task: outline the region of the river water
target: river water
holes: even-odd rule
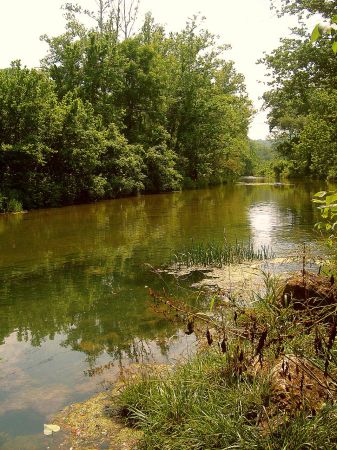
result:
[[[48,422],[49,416],[68,404],[86,399],[101,387],[101,383],[116,376],[120,369],[132,362],[147,361],[171,362],[193,351],[194,340],[155,314],[148,299],[147,286],[161,288],[164,282],[169,290],[170,281],[161,279],[148,268],[166,263],[173,254],[192,241],[222,240],[225,233],[227,239],[245,241],[251,238],[256,245],[270,245],[278,257],[295,249],[303,243],[317,239],[312,229],[318,215],[310,198],[323,186],[315,185],[279,185],[245,182],[241,184],[167,194],[112,200],[93,204],[35,211],[24,215],[0,216],[0,448],[6,450],[47,448],[48,443],[42,435],[43,424]],[[94,377],[90,377],[90,370],[106,364],[106,370]]]

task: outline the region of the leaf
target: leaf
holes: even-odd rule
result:
[[[328,208],[324,208],[321,214],[322,218],[327,219],[329,216],[329,212]]]
[[[210,304],[210,309],[209,307],[210,312],[212,312],[214,307],[215,300],[215,296],[214,295],[211,299]]]
[[[44,435],[48,435],[46,436],[52,435],[52,434],[57,432],[60,431],[60,426],[53,424],[44,424]]]
[[[333,206],[333,202],[334,204],[337,200],[337,194],[335,193],[332,195],[328,195],[326,198],[326,204],[329,205]]]
[[[332,22],[337,24],[337,14],[333,16],[331,20]]]
[[[327,192],[325,191],[321,191],[317,192],[315,195],[314,193],[314,197],[317,197],[322,198],[326,196]]]
[[[321,25],[317,24],[312,32],[310,40],[311,42],[315,42],[316,41],[321,37],[320,26]]]
[[[332,45],[332,50],[335,52],[333,53],[337,53],[337,41],[335,41]]]

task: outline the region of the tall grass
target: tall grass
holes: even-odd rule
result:
[[[224,356],[214,351],[198,355],[190,362],[178,368],[175,372],[159,376],[152,376],[137,383],[130,383],[122,393],[118,401],[127,413],[127,423],[140,429],[145,433],[140,448],[152,450],[160,449],[165,450],[240,449],[244,450],[257,449],[264,450],[337,449],[337,429],[336,425],[337,409],[333,405],[326,406],[313,417],[302,412],[290,419],[280,411],[277,419],[267,417],[266,410],[270,401],[270,385],[268,377],[248,378],[238,378],[225,372],[226,362]],[[261,427],[261,418],[265,421],[265,428]]]
[[[207,323],[206,337],[209,345],[192,358],[171,371],[149,374],[128,382],[117,399],[117,406],[127,424],[142,429],[144,434],[139,448],[155,450],[249,449],[272,450],[337,449],[337,429],[335,425],[337,417],[337,388],[336,309],[329,311],[331,322],[322,321],[322,315],[316,311],[294,309],[292,304],[284,305],[279,301],[282,290],[276,279],[265,273],[266,294],[249,307],[243,307],[238,304],[219,303],[219,318],[216,324],[216,313],[212,316],[193,314],[187,309],[187,321],[192,322],[202,335],[201,320]],[[275,372],[275,368],[286,356],[296,362],[296,369],[289,373],[286,364]],[[327,385],[327,388],[314,405],[312,401],[317,388]],[[174,300],[163,297],[161,302],[174,311]],[[327,375],[322,376],[328,360],[329,364]],[[301,369],[303,360],[307,362],[306,370]],[[279,370],[284,371],[284,377],[278,378]],[[282,385],[287,382],[291,383],[282,391]],[[208,338],[211,330],[213,338],[211,344]]]
[[[250,448],[256,437],[256,432],[252,427],[257,415],[263,408],[264,398],[268,393],[268,386],[264,383],[239,383],[234,378],[227,379],[222,375],[223,363],[223,357],[215,352],[208,352],[198,356],[190,362],[178,368],[174,373],[159,377],[151,377],[138,383],[129,385],[122,393],[119,399],[120,405],[127,406],[129,413],[128,422],[139,426],[144,432],[143,448],[150,449],[166,449],[175,450],[223,448],[236,445],[241,449]]]
[[[269,246],[261,246],[256,249],[251,241],[245,243],[241,243],[237,241],[233,244],[226,242],[221,243],[210,243],[192,242],[190,246],[179,252],[174,255],[171,262],[179,267],[204,266],[213,266],[220,267],[231,264],[238,264],[246,261],[263,260],[271,258],[275,256]]]

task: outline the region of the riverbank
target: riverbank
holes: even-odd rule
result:
[[[190,247],[191,242],[222,242],[225,228],[228,242],[247,242],[250,236],[255,246],[266,243],[279,256],[302,249],[302,240],[313,241],[316,235],[313,229],[316,208],[310,200],[319,187],[315,185],[290,187],[283,189],[267,186],[226,185],[214,188],[168,194],[137,197],[64,208],[39,210],[22,215],[0,217],[0,263],[1,291],[0,310],[1,392],[0,433],[6,433],[5,442],[1,440],[0,446],[12,450],[25,446],[17,443],[42,433],[44,423],[53,423],[50,416],[67,405],[85,401],[97,392],[98,384],[110,374],[118,375],[120,364],[124,367],[137,361],[144,350],[146,362],[173,363],[182,353],[185,357],[195,346],[195,337],[184,335],[181,323],[170,323],[152,310],[145,285],[156,291],[165,290],[183,301],[190,291],[178,288],[173,278],[164,274],[160,277],[150,272],[144,262],[158,268],[169,261],[173,254]],[[87,375],[89,369],[112,363],[112,369],[92,378]],[[197,282],[198,278],[192,276],[185,281]],[[201,298],[193,303],[200,306]],[[179,285],[186,285],[183,277]],[[178,339],[170,338],[178,332]]]
[[[219,297],[214,314],[203,327],[199,328],[200,319],[186,308],[187,328],[199,329],[196,334],[205,332],[204,344],[199,354],[173,372],[162,376],[149,376],[137,383],[129,383],[118,399],[119,407],[127,424],[135,426],[143,431],[142,448],[154,449],[209,448],[259,448],[264,449],[337,448],[337,433],[331,427],[337,417],[336,398],[336,312],[337,290],[326,277],[300,273],[283,284],[271,277],[266,278],[266,294],[247,308],[232,300],[230,305]],[[161,301],[168,303],[168,299],[156,297]],[[175,309],[173,301],[168,307]]]
[[[199,350],[196,355],[172,367],[142,365],[135,367],[115,385],[110,393],[102,393],[85,403],[71,406],[56,417],[57,423],[71,432],[67,442],[76,448],[81,448],[91,442],[92,448],[102,448],[102,441],[110,449],[134,449],[139,448],[176,450],[184,448],[209,449],[231,448],[252,449],[336,448],[337,433],[330,429],[337,417],[336,399],[337,369],[335,354],[337,289],[328,277],[307,272],[300,272],[282,280],[271,274],[264,274],[264,293],[260,296],[255,292],[249,299],[256,298],[252,305],[244,305],[241,297],[234,293],[225,299],[221,291],[213,298],[209,313],[201,313],[175,299],[150,291],[152,298],[165,312],[166,319],[178,315],[185,322],[186,334],[195,333],[199,341]]]

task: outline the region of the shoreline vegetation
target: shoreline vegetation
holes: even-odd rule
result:
[[[20,214],[24,210],[71,205],[146,193],[157,193],[232,182],[246,175],[273,177],[277,180],[297,178],[337,180],[337,59],[335,54],[337,34],[337,2],[322,0],[270,0],[270,5],[279,17],[288,15],[297,16],[299,20],[290,37],[282,38],[279,47],[260,58],[268,71],[267,91],[262,95],[271,133],[271,141],[253,141],[248,138],[249,125],[254,113],[252,102],[248,97],[244,79],[226,53],[230,48],[204,27],[204,19],[194,15],[180,32],[169,31],[148,13],[137,32],[132,32],[138,17],[139,1],[99,1],[95,12],[71,3],[65,3],[66,32],[58,36],[41,36],[49,48],[38,69],[23,67],[20,61],[13,61],[9,67],[0,70],[0,213]],[[168,450],[245,449],[272,450],[337,449],[337,309],[336,265],[332,264],[330,274],[309,270],[305,250],[300,271],[280,277],[275,269],[278,263],[267,247],[257,251],[250,246],[209,244],[197,245],[178,254],[170,275],[192,277],[197,272],[203,278],[193,286],[201,290],[208,302],[204,311],[162,292],[148,291],[154,308],[169,321],[178,322],[187,335],[195,335],[199,343],[197,354],[173,367],[141,366],[129,371],[112,390],[82,404],[72,405],[54,419],[65,434],[65,443],[74,448],[92,448]],[[314,201],[320,205],[322,220],[316,228],[330,236],[330,244],[334,246],[337,227],[337,193],[323,191],[316,194]],[[305,21],[317,15],[330,23],[329,32],[319,32],[319,40],[312,42]]]
[[[79,448],[104,442],[108,449],[219,449],[230,448],[272,450],[313,448],[318,449],[337,448],[337,436],[335,424],[337,413],[335,402],[337,397],[336,318],[337,290],[333,277],[317,272],[317,266],[310,269],[310,257],[305,253],[300,257],[302,269],[283,277],[256,267],[264,284],[264,290],[246,291],[244,297],[234,288],[206,289],[208,306],[202,311],[171,297],[166,292],[148,291],[158,313],[184,327],[186,334],[195,334],[199,344],[196,354],[172,366],[141,365],[130,367],[112,389],[79,405],[73,405],[57,415],[56,422],[68,433],[66,442]],[[192,270],[196,267],[203,271],[226,270],[227,264],[220,268],[210,263],[186,268]]]
[[[147,14],[138,32],[121,37],[109,25],[109,17],[104,17],[99,29],[82,25],[86,11],[67,3],[65,15],[67,21],[65,33],[57,37],[43,36],[49,50],[39,69],[23,68],[20,61],[14,61],[9,68],[0,69],[0,174],[0,212],[14,212],[18,210],[70,205],[145,193],[165,192],[232,181],[250,172],[250,145],[247,133],[253,109],[245,88],[243,76],[235,70],[234,62],[225,57],[229,47],[218,42],[217,38],[204,28],[203,19],[195,16],[187,21],[185,28],[179,32],[171,32],[155,22],[151,14]]]
[[[324,36],[316,43],[310,43],[310,34],[303,23],[294,32],[295,38],[281,39],[281,46],[260,60],[269,71],[268,91],[264,95],[264,107],[269,109],[270,141],[248,139],[248,128],[254,114],[253,105],[247,94],[244,77],[227,56],[230,45],[219,42],[218,38],[206,29],[204,19],[197,16],[188,19],[184,28],[178,32],[168,30],[149,13],[139,22],[138,2],[122,1],[130,19],[116,15],[115,2],[97,2],[98,11],[90,11],[69,2],[64,6],[65,32],[58,36],[41,36],[49,48],[38,69],[22,67],[20,60],[13,61],[8,68],[0,69],[0,213],[83,203],[144,193],[157,193],[230,182],[244,175],[252,175],[282,178],[316,177],[330,180],[336,179],[336,57],[331,48],[331,36]],[[306,2],[304,6],[296,0],[282,0],[278,6],[271,0],[271,6],[277,9],[280,16],[287,14],[320,14],[323,18],[334,20],[334,8],[322,0]],[[131,32],[137,20],[141,25],[137,32]]]

